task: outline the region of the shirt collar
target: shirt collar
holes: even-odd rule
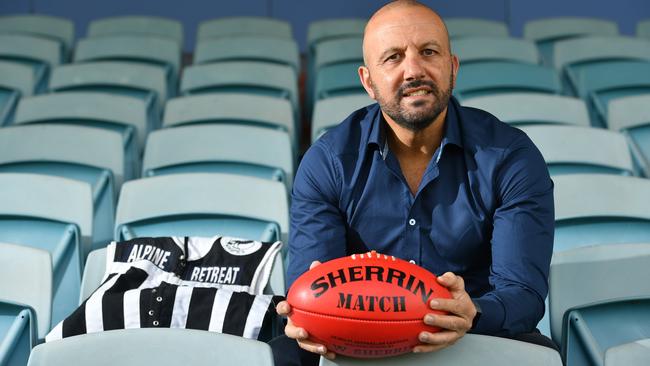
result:
[[[457,100],[452,96],[449,101],[445,123],[445,132],[440,146],[443,147],[447,144],[453,144],[459,147],[463,148],[459,112],[460,106]],[[371,125],[368,141],[367,148],[375,147],[379,149],[381,155],[385,158],[385,154],[387,150],[387,145],[385,135],[385,128],[387,128],[381,111],[377,103],[376,108],[376,113],[371,117],[373,121]]]

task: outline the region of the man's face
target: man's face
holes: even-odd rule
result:
[[[393,10],[379,15],[367,29],[364,41],[364,53],[366,57],[367,75],[364,85],[372,98],[377,100],[385,114],[402,127],[415,132],[421,131],[432,123],[447,107],[455,80],[455,74],[458,66],[457,59],[450,54],[446,31],[438,17],[417,7],[411,7]],[[360,70],[360,77],[364,80],[363,66]]]

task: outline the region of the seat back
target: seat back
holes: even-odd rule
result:
[[[263,342],[225,334],[187,329],[164,329],[145,328],[139,329],[115,330],[77,336],[39,345],[34,348],[29,360],[28,366],[73,364],[83,366],[105,366],[118,364],[128,366],[147,364],[165,365],[194,364],[231,365],[250,365],[273,366],[273,357],[270,346]]]
[[[357,359],[338,356],[332,361],[322,358],[320,360],[320,366],[351,366],[372,364],[378,366],[407,365],[412,366],[441,365],[445,364],[462,366],[485,365],[505,365],[509,364],[516,365],[543,366],[561,366],[562,362],[559,353],[547,347],[527,343],[504,338],[473,334],[466,334],[456,344],[434,352],[418,354],[412,353],[395,357],[379,358],[370,360],[366,359]]]
[[[315,105],[312,120],[312,143],[325,133],[327,129],[334,127],[355,111],[376,102],[366,94],[360,94],[358,95],[347,95],[328,98],[317,101]]]
[[[351,62],[334,64],[321,67],[317,74],[314,87],[314,93],[312,99],[316,101],[337,96],[356,94],[367,94],[359,79],[358,72],[358,67],[362,65],[362,61]]]
[[[545,18],[527,21],[524,25],[523,35],[525,39],[532,40],[536,42],[548,42],[548,41],[585,36],[614,36],[618,35],[618,25],[613,21],[602,19],[583,17],[553,17],[551,18]]]
[[[471,36],[502,37],[509,37],[509,32],[506,24],[502,22],[485,19],[473,18],[459,18],[445,18],[444,21],[448,31],[449,35],[452,39]]]
[[[650,178],[650,96],[646,95],[637,95],[618,98],[611,100],[607,109],[607,124],[610,129],[617,131],[622,131],[627,137],[632,153],[642,175]]]
[[[342,38],[319,42],[315,47],[315,57],[313,67],[313,71],[318,73],[319,69],[327,65],[342,63],[353,62],[363,63],[362,42],[363,41],[362,37],[352,37],[348,38]]]
[[[42,339],[50,328],[51,324],[53,281],[52,260],[50,254],[46,251],[21,245],[0,242],[0,275],[4,280],[0,282],[0,302],[7,302],[15,304],[26,305],[34,311],[38,332],[37,337]]]
[[[208,20],[201,22],[198,27],[197,40],[200,41],[211,38],[232,37],[246,36],[250,35],[255,36],[264,36],[278,38],[291,39],[293,38],[291,26],[288,22],[276,19],[264,17],[244,16],[238,17],[226,17]]]
[[[489,112],[504,122],[515,125],[542,124],[574,125],[586,127],[591,126],[585,102],[577,98],[536,93],[502,93],[504,94],[489,95],[466,99],[461,102],[463,106],[481,109]]]
[[[129,16],[120,16],[97,19],[90,22],[88,26],[88,37],[98,37],[120,35],[130,35],[151,36],[172,39],[180,45],[183,43],[183,29],[182,25],[179,21],[168,18],[152,16],[137,16],[131,15]]]
[[[609,348],[605,353],[605,357],[604,366],[618,366],[637,365],[641,365],[649,359],[650,359],[650,338],[639,340],[625,344]]]
[[[223,61],[258,61],[276,63],[291,66],[297,74],[300,70],[300,61],[298,47],[295,41],[290,39],[276,38],[271,38],[263,36],[245,36],[233,38],[223,38],[207,39],[198,43],[196,48],[194,64],[202,64]]]
[[[21,14],[19,15],[9,15],[0,17],[0,33],[13,33],[30,35],[55,40],[62,44],[63,53],[67,53],[72,49],[75,31],[74,24],[71,20],[63,18],[39,14]]]
[[[513,38],[499,37],[490,38],[485,36],[474,36],[455,39],[452,44],[452,52],[458,56],[462,65],[473,62],[496,61],[507,61],[534,64],[538,64],[540,60],[539,53],[535,44],[531,41]]]
[[[50,68],[60,64],[63,60],[63,52],[60,44],[56,41],[44,38],[40,38],[22,34],[0,34],[0,58],[7,59],[5,58],[30,61],[28,62],[40,63]]]
[[[570,126],[540,125],[533,126],[521,126],[520,128],[530,137],[542,154],[549,168],[551,175],[562,174],[589,173],[604,173],[626,175],[633,175],[634,168],[625,137],[619,133],[600,129]]]
[[[154,131],[149,135],[143,159],[143,177],[182,172],[219,172],[236,173],[283,181],[289,190],[293,179],[293,152],[291,138],[287,132],[254,126],[225,124],[227,125],[196,125],[171,128]],[[175,145],[174,149],[168,148]]]
[[[314,21],[309,24],[307,34],[307,42],[309,50],[308,52],[313,53],[316,45],[320,42],[330,39],[353,37],[362,37],[367,21],[366,19],[358,18],[333,18],[322,20]]]
[[[14,62],[0,60],[0,73],[2,77],[0,80],[0,89],[7,89],[19,91],[21,96],[31,96],[35,91],[36,81],[34,77],[34,74],[31,68]]]

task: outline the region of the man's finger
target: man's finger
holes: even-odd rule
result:
[[[297,327],[292,324],[288,323],[285,327],[285,334],[290,338],[300,340],[306,339],[308,338],[308,334],[303,328]]]
[[[302,341],[298,341],[298,345],[303,349],[309,352],[316,353],[321,355],[325,355],[327,354],[327,350],[325,346],[311,341],[305,340],[300,340]]]
[[[446,287],[451,291],[457,291],[464,290],[464,282],[462,277],[456,275],[451,272],[447,272],[437,278],[437,279],[440,284]]]
[[[460,334],[454,331],[441,331],[436,333],[422,332],[419,335],[418,339],[425,345],[441,346],[443,347],[455,343],[461,336]]]
[[[319,261],[313,261],[310,265],[309,269],[311,270],[312,269],[317,266],[321,264],[321,262]]]
[[[276,306],[276,312],[281,316],[287,316],[291,311],[291,307],[287,301],[280,301]]]
[[[429,314],[424,317],[424,323],[428,325],[445,329],[456,331],[465,332],[471,327],[471,323],[467,320],[461,317],[453,315],[447,315]]]

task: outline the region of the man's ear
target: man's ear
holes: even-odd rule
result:
[[[376,97],[374,91],[372,87],[372,80],[371,80],[368,68],[365,66],[361,66],[358,68],[358,72],[360,80],[364,88],[368,94],[372,99],[376,100]]]
[[[456,81],[459,69],[459,58],[454,54],[452,54],[451,66],[452,84],[452,88],[455,88],[456,84]]]

